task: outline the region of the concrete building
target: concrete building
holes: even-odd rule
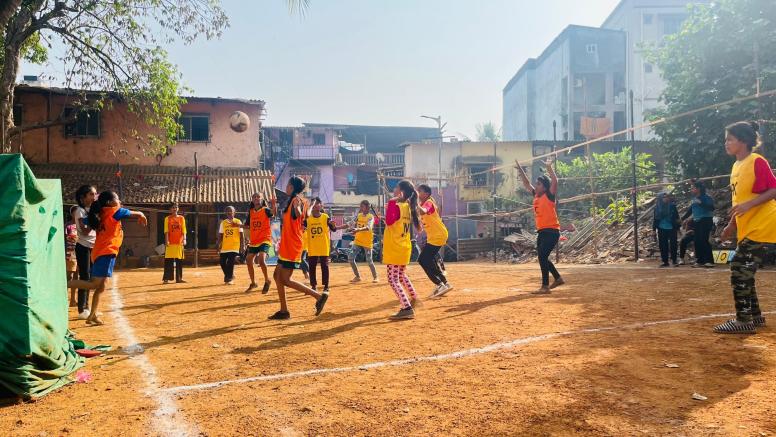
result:
[[[625,82],[626,64],[626,35],[623,31],[571,25],[558,35],[537,59],[528,59],[503,89],[503,132],[505,141],[553,140],[553,121],[556,125],[558,140],[579,140],[598,137],[626,128],[626,86]]]
[[[626,87],[634,92],[634,120],[637,125],[644,121],[649,112],[659,106],[659,98],[665,86],[658,68],[644,58],[643,47],[658,44],[666,37],[679,31],[683,22],[688,17],[688,5],[694,3],[709,3],[709,0],[622,0],[600,27],[607,29],[621,30],[627,34],[626,69]],[[651,140],[654,136],[650,129],[640,129],[634,133],[637,140]]]
[[[154,249],[164,242],[163,223],[170,202],[178,202],[186,219],[189,232],[187,249],[194,249],[195,233],[199,236],[199,249],[213,248],[216,241],[218,223],[226,205],[233,205],[241,212],[246,211],[252,193],[259,192],[267,196],[273,195],[271,172],[258,169],[261,153],[258,141],[264,102],[259,100],[189,97],[181,109],[184,134],[164,155],[147,155],[131,138],[130,129],[135,129],[142,136],[155,131],[132,113],[120,99],[114,99],[101,110],[81,112],[73,123],[28,131],[15,140],[14,148],[19,147],[37,177],[61,179],[64,205],[73,205],[75,190],[82,184],[94,185],[98,191],[111,190],[118,192],[123,204],[144,210],[150,225],[144,228],[133,221],[125,221],[125,240],[121,255],[139,257],[156,255]],[[83,91],[59,88],[20,85],[15,88],[15,116],[17,125],[31,125],[53,119],[68,109]],[[250,127],[244,132],[234,132],[229,125],[229,115],[238,110],[249,115]],[[193,211],[195,203],[199,211],[199,228],[195,227]],[[195,173],[194,152],[198,157],[199,171]]]

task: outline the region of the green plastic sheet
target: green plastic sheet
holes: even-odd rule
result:
[[[65,267],[61,184],[59,180],[37,180],[20,154],[0,154],[0,312],[0,395],[33,398],[42,396],[70,382],[69,375],[84,364],[84,359],[78,356],[67,338],[68,326],[68,306]]]

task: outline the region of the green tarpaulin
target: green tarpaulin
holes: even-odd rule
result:
[[[0,155],[0,312],[0,395],[30,398],[39,397],[71,381],[67,376],[83,365],[84,360],[76,354],[67,338],[68,326],[68,307],[65,270],[62,197],[60,180],[36,180],[22,156],[17,154]]]

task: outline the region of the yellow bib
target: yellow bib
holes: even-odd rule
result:
[[[410,261],[412,247],[411,244],[411,220],[410,207],[407,202],[398,202],[397,204],[400,210],[400,218],[394,223],[386,227],[383,242],[383,264],[396,265],[408,265]]]
[[[432,203],[434,207],[434,212],[430,214],[425,214],[420,216],[421,221],[426,232],[427,238],[427,243],[432,245],[441,247],[446,244],[448,237],[448,232],[443,222],[439,213],[439,208],[432,198],[427,201]]]
[[[366,230],[364,231],[360,231],[355,234],[354,244],[358,246],[363,247],[370,249],[373,247],[373,242],[374,234],[373,230]],[[366,227],[371,219],[372,221],[374,217],[371,213],[364,214],[358,213],[356,221],[356,227],[361,228]]]
[[[329,216],[325,213],[320,213],[322,214],[318,217],[311,216],[307,217],[308,247],[308,256],[330,256],[330,231],[328,225]]]
[[[772,200],[753,208],[741,216],[736,217],[738,242],[747,239],[761,243],[776,243],[776,201]],[[736,161],[732,167],[730,182],[732,193],[732,202],[734,206],[756,198],[760,194],[751,192],[755,182],[755,175],[754,166],[756,159],[760,158],[764,159],[761,155],[753,153],[741,161]]]
[[[241,226],[242,222],[238,219],[234,218],[231,223],[226,219],[222,221],[223,232],[221,252],[240,252],[240,236],[242,232]]]

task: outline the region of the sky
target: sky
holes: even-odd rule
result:
[[[501,126],[502,88],[528,58],[537,56],[569,24],[600,26],[619,0],[313,0],[304,17],[289,14],[286,0],[223,0],[222,4],[231,22],[219,40],[199,40],[190,45],[177,44],[166,49],[183,76],[183,81],[197,96],[255,98],[266,101],[267,115],[264,125],[298,125],[304,122],[383,125],[434,126],[431,120],[421,119],[420,115],[440,115],[448,124],[445,134],[474,137],[476,124],[491,121]],[[24,66],[24,74],[49,73],[61,69],[56,66]]]

